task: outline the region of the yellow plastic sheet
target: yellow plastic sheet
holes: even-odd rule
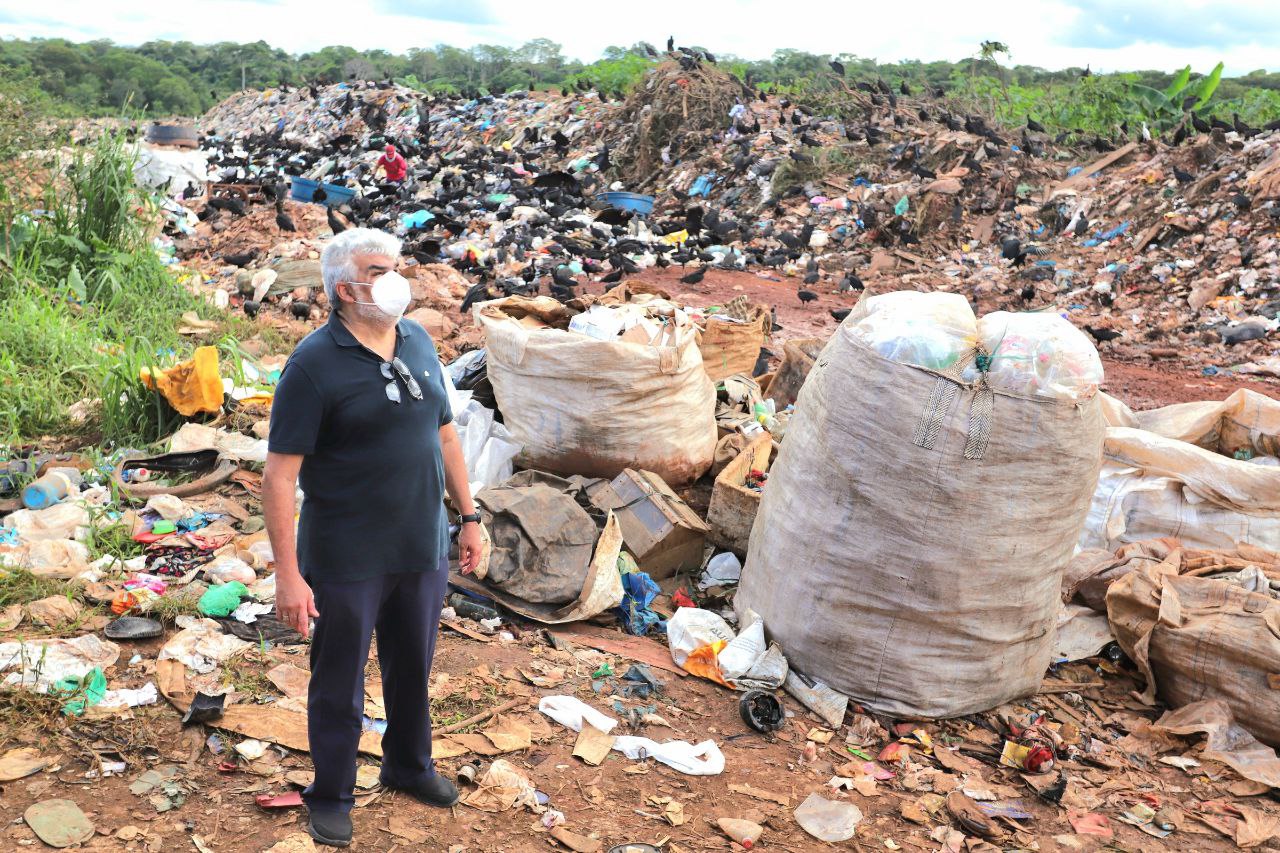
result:
[[[217,413],[221,408],[223,400],[223,385],[219,372],[217,350],[212,345],[196,348],[193,358],[165,369],[143,368],[140,372],[140,379],[148,388],[159,391],[178,413],[187,417],[200,413]]]

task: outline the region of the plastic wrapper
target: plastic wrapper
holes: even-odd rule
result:
[[[495,420],[495,412],[476,399],[472,391],[456,391],[451,367],[443,372],[454,418],[453,422],[461,443],[468,473],[468,479],[475,492],[481,488],[495,486],[509,479],[514,472],[514,459],[523,446],[514,440],[505,426]]]
[[[994,391],[1064,400],[1084,400],[1095,396],[1103,378],[1102,362],[1092,342],[1067,320],[1058,314],[997,312],[976,319],[967,301],[959,294],[901,291],[868,298],[860,304],[847,320],[855,336],[878,354],[894,361],[944,372],[960,366],[963,381],[977,383],[981,371],[973,358],[978,342],[991,357],[986,378]]]
[[[1103,367],[1097,351],[1085,334],[1060,315],[1051,313],[1015,313],[999,311],[986,315],[978,321],[978,334],[991,358],[987,379],[994,389],[1010,393],[1070,400],[1086,399],[1096,394],[1103,378]],[[964,375],[972,381],[977,378],[977,369],[971,365]]]
[[[845,323],[851,323],[854,334],[881,356],[898,362],[917,365],[934,370],[947,370],[974,348],[977,341],[977,322],[967,301],[958,294],[899,291],[868,298],[859,304]]]

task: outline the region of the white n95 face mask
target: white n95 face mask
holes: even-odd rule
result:
[[[375,306],[392,322],[398,321],[403,315],[411,301],[411,292],[409,282],[395,270],[384,273],[371,283],[372,302],[354,302],[358,305]]]

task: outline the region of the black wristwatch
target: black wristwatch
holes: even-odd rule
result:
[[[459,516],[459,524],[464,525],[467,523],[481,523],[482,519],[480,513],[474,513],[472,514],[464,514]]]

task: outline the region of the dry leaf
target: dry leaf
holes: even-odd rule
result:
[[[10,631],[19,625],[24,615],[22,605],[16,603],[10,605],[2,610],[0,610],[0,632]]]
[[[371,789],[379,784],[380,766],[366,764],[359,766],[357,770],[355,786],[360,789],[365,790]]]
[[[1254,807],[1242,805],[1238,807],[1242,818],[1236,825],[1234,840],[1238,847],[1243,848],[1255,847],[1280,834],[1280,817],[1265,813]]]
[[[928,816],[918,803],[905,801],[900,804],[900,813],[903,818],[912,822],[923,825],[928,822]]]
[[[430,838],[429,834],[416,826],[411,819],[404,815],[393,812],[388,817],[387,831],[411,844],[422,845]]]
[[[530,748],[532,744],[532,734],[530,728],[518,719],[505,715],[499,715],[494,724],[480,732],[493,743],[494,747],[504,753]]]

